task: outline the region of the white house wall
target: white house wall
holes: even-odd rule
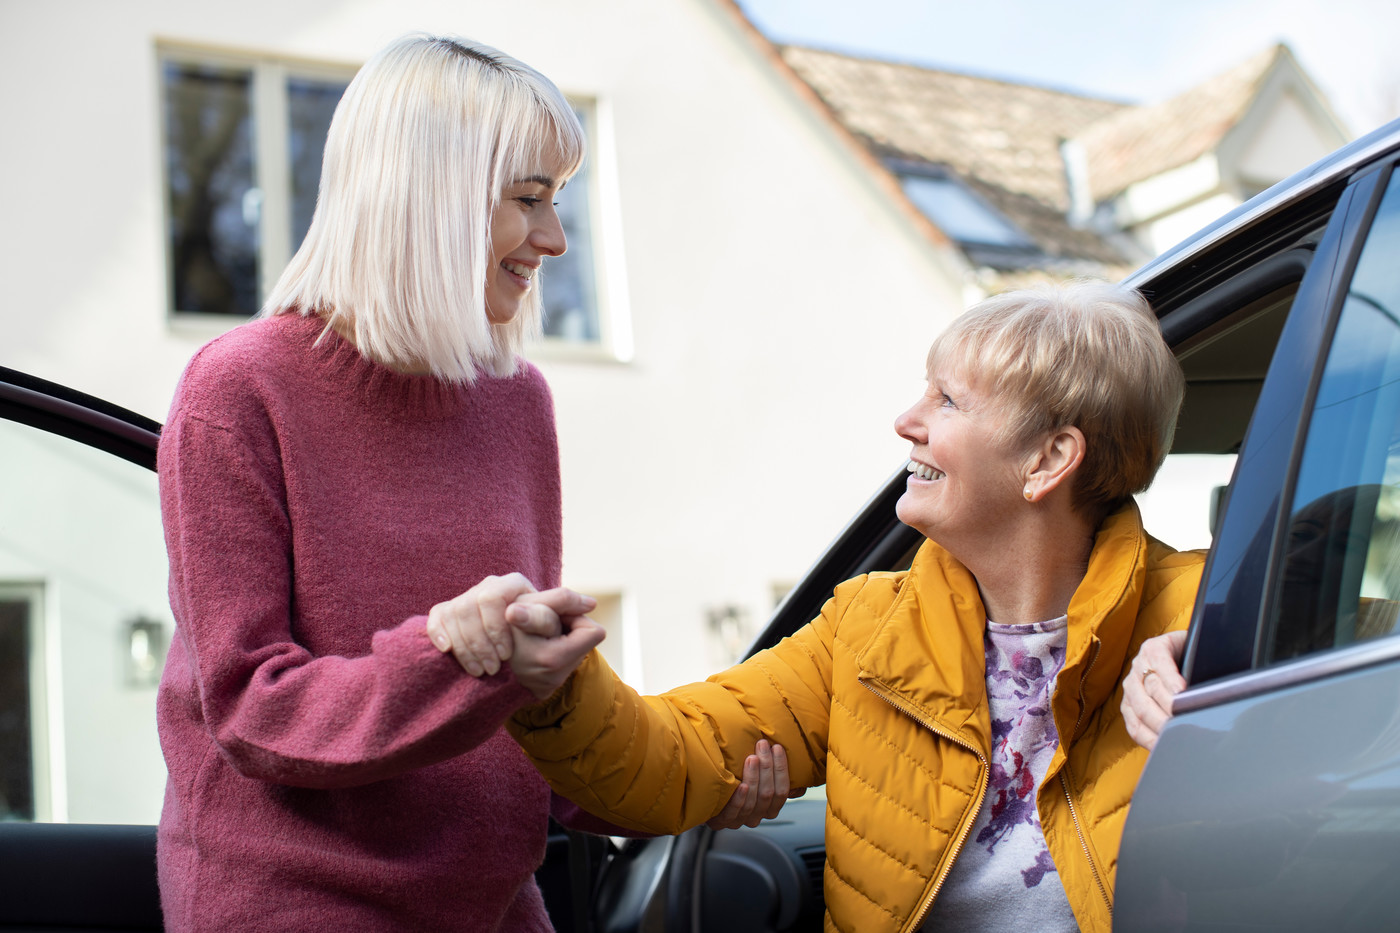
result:
[[[1136,228],[1217,192],[1221,184],[1221,175],[1215,152],[1210,151],[1190,162],[1134,183],[1119,196],[1117,203],[1117,221],[1123,228]],[[1151,253],[1159,252],[1162,247],[1146,243]]]
[[[564,469],[567,583],[618,596],[622,662],[631,681],[657,689],[709,673],[719,658],[704,621],[712,608],[736,606],[753,631],[771,608],[775,590],[795,580],[908,450],[889,425],[921,389],[924,349],[960,306],[965,285],[957,261],[935,251],[883,196],[830,128],[783,83],[723,6],[711,0],[540,0],[495,4],[416,0],[250,0],[237,4],[0,2],[0,116],[6,129],[0,172],[7,221],[0,232],[0,270],[7,287],[0,313],[0,363],[71,385],[160,418],[189,355],[220,326],[167,320],[157,40],[352,64],[409,30],[451,31],[494,44],[543,70],[571,95],[598,98],[612,125],[598,170],[615,183],[607,205],[623,240],[604,271],[627,297],[631,362],[579,361],[541,349],[535,355],[555,389]],[[149,691],[137,716],[153,715]]]
[[[1253,127],[1250,138],[1242,147],[1235,170],[1238,177],[1261,184],[1273,184],[1328,154],[1340,144],[1334,137],[1323,135],[1314,121],[1290,90],[1277,95]]]
[[[1174,246],[1206,225],[1216,220],[1242,203],[1242,199],[1233,193],[1218,192],[1211,196],[1195,202],[1134,229],[1133,233],[1152,255],[1158,254]]]

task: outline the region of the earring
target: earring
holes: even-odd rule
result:
[[[1031,489],[1027,485],[1023,491],[1024,496],[1028,501],[1032,499],[1032,493]]]

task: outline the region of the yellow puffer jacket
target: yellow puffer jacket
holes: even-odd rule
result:
[[[913,932],[923,922],[977,814],[987,789],[991,734],[984,678],[984,612],[973,576],[937,545],[926,541],[907,573],[877,573],[844,582],[814,621],[778,645],[705,682],[643,699],[617,680],[595,651],[554,698],[516,714],[509,728],[555,789],[599,816],[656,834],[680,832],[716,816],[739,782],[735,776],[760,736],[782,744],[788,753],[794,786],[827,785],[825,897],[827,930]],[[1066,663],[1056,682],[1052,708],[1061,743],[1036,797],[1044,835],[1081,930],[1109,933],[1118,848],[1127,807],[1147,754],[1130,739],[1121,720],[1121,683],[1142,640],[1188,623],[1204,559],[1200,552],[1176,552],[1144,534],[1135,504],[1108,517],[1096,536],[1086,576],[1070,604]]]

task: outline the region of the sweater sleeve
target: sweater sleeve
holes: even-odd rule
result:
[[[676,834],[711,819],[721,811],[739,783],[744,760],[760,737],[782,744],[787,752],[793,788],[823,784],[831,699],[832,638],[843,595],[839,592],[818,618],[775,647],[705,681],[652,697],[641,697],[619,679],[595,650],[557,694],[544,702],[518,711],[507,726],[554,790],[598,816],[638,831]]]
[[[361,657],[314,656],[296,640],[292,630],[291,584],[292,564],[291,531],[275,444],[250,443],[227,425],[214,423],[177,408],[162,436],[159,459],[162,512],[170,563],[170,595],[185,663],[192,667],[196,695],[162,701],[199,704],[189,715],[202,722],[233,766],[244,775],[282,784],[324,788],[365,784],[460,754],[492,736],[511,712],[532,697],[507,671],[482,680],[466,676],[451,656],[438,653],[425,635],[425,616],[394,620],[372,637],[372,651]]]

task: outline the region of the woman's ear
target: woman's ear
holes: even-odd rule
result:
[[[1084,435],[1078,428],[1071,425],[1058,428],[1047,434],[1039,445],[1033,449],[1027,461],[1024,488],[1024,495],[1027,501],[1038,502],[1056,488],[1070,489],[1070,478],[1082,463],[1086,447]]]

